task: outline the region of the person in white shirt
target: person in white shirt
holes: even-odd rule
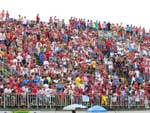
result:
[[[25,99],[27,94],[29,93],[29,88],[27,86],[23,86],[22,89],[23,92],[22,93],[23,98]]]
[[[12,89],[8,87],[7,86],[4,90],[4,94],[11,94],[12,93]]]
[[[46,97],[50,98],[51,95],[53,91],[52,92],[52,88],[51,90],[48,86],[46,89],[45,87],[45,93]]]
[[[18,61],[15,57],[13,60],[14,61],[12,61],[14,65],[17,65]]]
[[[26,62],[29,63],[30,66],[31,59],[31,55],[27,54],[26,58]]]
[[[113,73],[112,72],[114,68],[113,63],[110,59],[107,64],[108,64],[108,69],[109,73]]]
[[[136,80],[135,76],[132,76],[131,83],[132,85]]]
[[[39,101],[39,105],[42,105],[43,101],[43,97],[45,97],[45,93],[44,88],[42,88],[38,90],[38,95]]]
[[[26,17],[25,15],[22,21],[22,23],[25,27],[26,25],[27,27],[28,21],[26,18]]]
[[[16,58],[20,64],[22,62],[23,58],[20,53],[19,55],[18,53],[18,56]]]
[[[43,61],[44,69],[48,69],[49,67],[49,62],[46,60]]]
[[[114,93],[112,97],[112,101],[113,105],[116,105],[117,99],[117,93]]]
[[[97,70],[95,72],[95,77],[98,81],[101,76],[100,72]]]
[[[6,37],[5,33],[1,33],[0,31],[0,41],[4,41],[6,38]]]
[[[144,89],[142,88],[141,87],[139,91],[140,99],[140,104],[144,105]]]
[[[136,78],[138,78],[140,76],[140,72],[137,68],[135,71]]]
[[[105,65],[109,64],[108,63],[108,58],[104,57],[104,59],[103,60]]]

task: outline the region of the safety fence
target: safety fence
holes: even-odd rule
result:
[[[145,99],[138,97],[140,98],[129,96],[119,96],[115,97],[110,95],[108,96],[97,96],[99,95],[94,96],[80,95],[82,96],[72,95],[64,95],[60,94],[54,95],[39,95],[29,94],[25,95],[21,94],[5,94],[0,96],[0,107],[1,109],[14,108],[34,109],[61,109],[65,106],[72,104],[82,104],[87,106],[88,107],[92,106],[93,105],[100,105],[104,106],[108,109],[116,110],[123,109],[150,109],[150,96],[147,96],[143,98]]]

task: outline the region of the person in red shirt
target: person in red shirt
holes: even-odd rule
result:
[[[16,95],[17,94],[21,94],[22,92],[22,88],[21,87],[17,87],[15,90]]]
[[[53,22],[53,20],[51,16],[49,19],[49,24],[52,24]]]
[[[38,89],[37,86],[33,86],[31,89],[31,94],[33,94],[33,95],[38,93]]]
[[[48,59],[52,57],[52,51],[49,50],[49,48],[47,48],[45,54],[46,58]]]
[[[98,29],[101,30],[102,29],[101,26],[101,22],[99,21],[98,25]]]
[[[135,83],[132,85],[137,89],[139,89],[139,86],[136,80]]]
[[[81,91],[82,92],[80,88],[76,87],[74,90],[74,101],[75,103],[79,103],[81,95]]]
[[[46,28],[44,33],[46,38],[49,38],[49,34],[48,29],[47,30]]]
[[[38,15],[37,13],[36,19],[36,23],[37,25],[40,21],[39,13]]]
[[[118,97],[120,97],[121,93],[120,89],[118,87],[116,91]]]

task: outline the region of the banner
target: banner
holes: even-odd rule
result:
[[[13,111],[10,113],[31,113],[28,111]]]
[[[21,110],[16,111],[18,110],[14,111],[0,111],[0,113],[49,113],[49,111],[33,111]],[[53,112],[52,111],[52,113],[53,113]]]
[[[55,113],[57,111],[33,111],[21,110],[16,111],[18,110],[14,111],[0,111],[0,113]]]

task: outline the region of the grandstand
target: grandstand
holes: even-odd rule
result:
[[[40,15],[37,13],[35,20],[29,20],[24,16],[19,15],[18,19],[11,18],[8,11],[2,10],[0,18],[0,106],[3,108],[49,108],[49,109],[56,108],[61,108],[67,105],[75,103],[78,104],[84,104],[88,106],[97,104],[105,106],[109,109],[146,109],[150,108],[150,37],[150,33],[147,33],[144,28],[130,25],[124,26],[121,24],[116,24],[109,22],[105,22],[88,20],[86,21],[80,18],[70,18],[69,24],[65,24],[64,20],[60,20],[55,17],[50,18],[49,22],[40,21]]]

